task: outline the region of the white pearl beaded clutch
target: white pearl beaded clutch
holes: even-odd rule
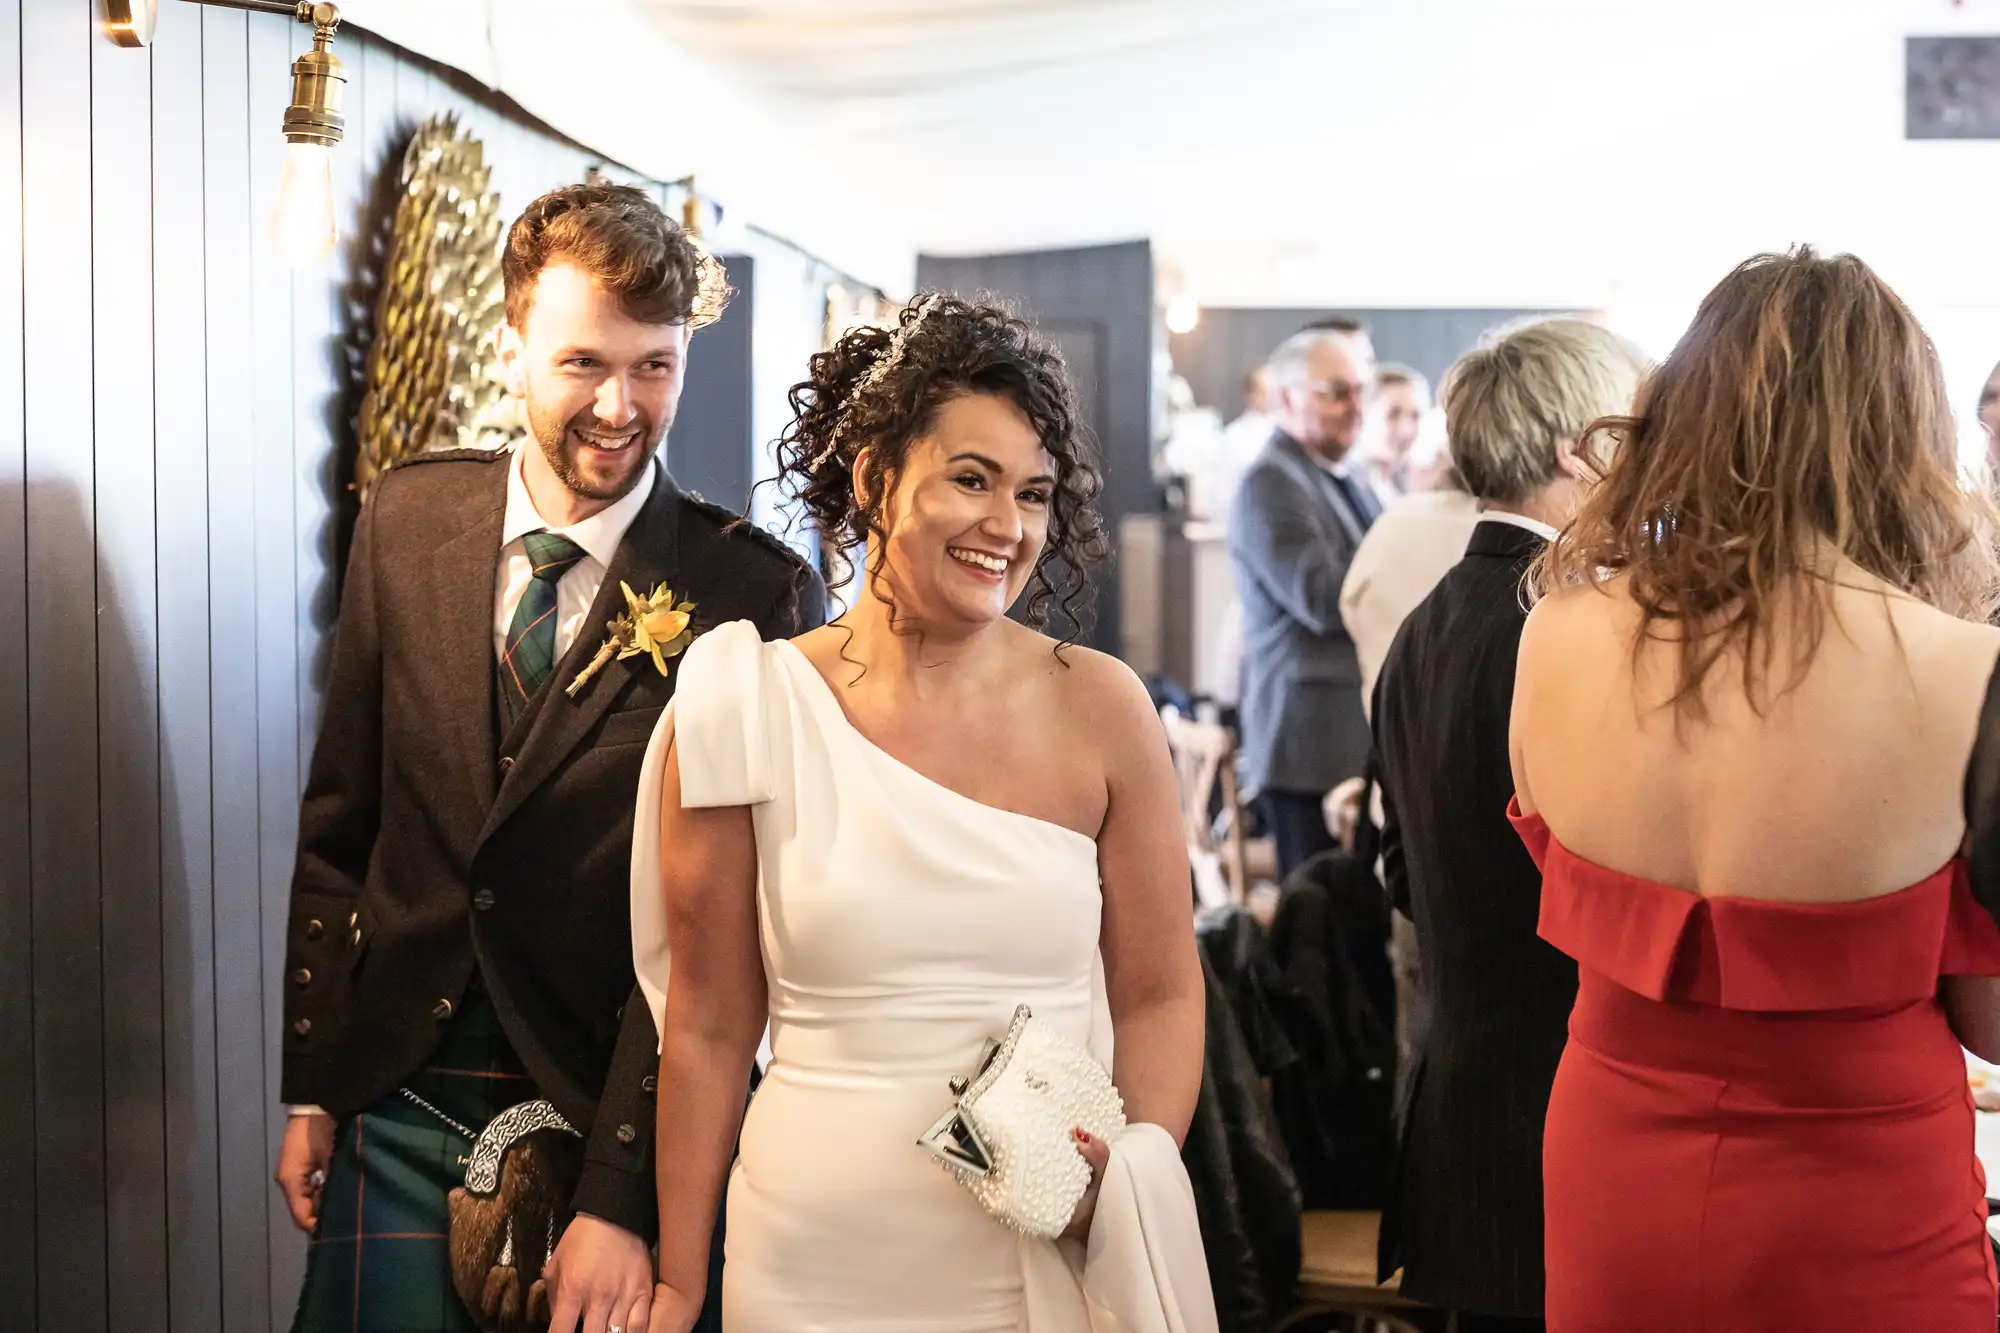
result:
[[[964,1185],[990,1214],[1022,1233],[1053,1240],[1066,1229],[1090,1182],[1090,1170],[1070,1132],[1076,1127],[1109,1144],[1126,1126],[1122,1099],[1105,1069],[1088,1051],[1036,1020],[1027,1004],[1017,1008],[1005,1037],[990,1051],[975,1077],[950,1080],[957,1102],[918,1140]]]

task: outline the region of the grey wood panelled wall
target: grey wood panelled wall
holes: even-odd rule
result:
[[[1218,409],[1227,420],[1242,410],[1241,381],[1277,344],[1312,321],[1338,314],[1363,320],[1369,327],[1378,358],[1407,364],[1428,376],[1434,388],[1449,365],[1490,327],[1535,312],[1503,309],[1375,309],[1331,310],[1220,308],[1203,311],[1197,327],[1187,334],[1171,335],[1169,345],[1175,371],[1187,380],[1198,404]]]
[[[0,805],[0,1252],[8,1278],[0,1329],[249,1331],[289,1326],[304,1249],[269,1181],[283,1114],[276,1102],[278,978],[299,791],[314,732],[348,507],[351,423],[379,253],[351,240],[329,266],[293,272],[267,244],[264,221],[284,162],[278,126],[305,31],[287,20],[167,0],[150,50],[119,50],[97,34],[95,0],[0,0],[0,625]],[[335,155],[344,226],[381,222],[403,143],[424,115],[452,107],[484,141],[508,212],[542,189],[581,177],[594,158],[437,68],[350,28],[336,45],[348,68],[348,139]]]
[[[966,257],[919,256],[918,287],[956,292],[973,298],[988,292],[1012,301],[1061,345],[1102,452],[1106,484],[1099,505],[1114,538],[1123,515],[1158,511],[1163,500],[1151,472],[1154,309],[1154,272],[1150,243],[1142,241],[1084,248]],[[1116,567],[1095,573],[1095,620],[1084,641],[1106,653],[1119,651],[1121,612]]]
[[[749,256],[732,255],[724,257],[733,294],[721,319],[699,331],[690,343],[683,395],[664,447],[671,472],[682,488],[739,512],[748,512],[754,449],[752,430],[753,378],[752,335],[756,301],[754,261]]]

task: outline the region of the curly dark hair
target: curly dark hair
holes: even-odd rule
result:
[[[911,445],[932,429],[943,406],[969,394],[1005,397],[1025,415],[1055,465],[1046,542],[1030,575],[1024,614],[1028,625],[1043,629],[1055,607],[1068,623],[1061,644],[1070,644],[1087,625],[1092,595],[1087,573],[1109,554],[1109,546],[1095,500],[1103,485],[1094,443],[1081,415],[1065,364],[1056,346],[1008,308],[927,292],[902,309],[894,328],[857,327],[810,360],[809,378],[793,386],[788,396],[795,417],[777,443],[778,485],[800,502],[827,548],[842,553],[872,537],[886,540],[882,510],[906,463]],[[856,390],[880,365],[897,337],[904,339],[901,353],[879,378]],[[869,454],[862,470],[866,501],[856,495],[852,465],[864,446]],[[879,566],[869,572],[870,589],[896,610],[881,585]],[[837,588],[853,577],[849,568],[832,580]]]
[[[515,329],[525,329],[540,273],[551,263],[564,259],[584,269],[618,297],[622,309],[631,319],[648,324],[686,324],[696,328],[720,319],[731,293],[723,268],[693,237],[668,218],[649,194],[635,187],[598,183],[564,185],[533,200],[510,227],[502,258],[507,320]]]

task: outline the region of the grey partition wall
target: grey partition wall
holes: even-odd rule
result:
[[[282,1124],[275,1058],[283,927],[301,778],[313,738],[347,514],[352,421],[379,257],[360,230],[325,267],[292,271],[267,244],[265,223],[284,158],[279,124],[304,29],[286,19],[176,2],[161,5],[157,41],[143,52],[117,49],[97,33],[97,0],[0,0],[0,618],[0,859],[0,1251],[9,1281],[0,1330],[236,1332],[288,1327],[304,1248],[269,1179]],[[446,72],[348,27],[336,44],[347,71],[348,140],[334,154],[343,228],[386,217],[402,146],[424,115],[451,108],[483,139],[506,210],[584,173],[594,157]]]
[[[1115,245],[972,257],[919,256],[918,285],[974,296],[987,292],[1012,300],[1059,342],[1075,378],[1084,409],[1102,448],[1106,482],[1101,504],[1109,532],[1116,533],[1123,514],[1157,511],[1162,501],[1151,474],[1150,408],[1154,317],[1151,245],[1143,241]],[[1120,604],[1114,567],[1098,573],[1095,621],[1085,641],[1106,652],[1119,650]]]
[[[746,512],[753,468],[752,397],[752,337],[754,325],[755,263],[749,256],[723,256],[734,293],[721,320],[697,331],[692,338],[682,398],[665,447],[669,467],[680,487],[738,512]]]
[[[1241,410],[1241,380],[1282,340],[1314,321],[1339,314],[1358,319],[1368,325],[1378,358],[1408,364],[1428,377],[1434,388],[1446,368],[1488,328],[1536,312],[1510,309],[1275,309],[1217,308],[1203,311],[1197,327],[1189,333],[1171,336],[1169,345],[1175,371],[1187,380],[1198,404],[1216,408],[1227,420]]]

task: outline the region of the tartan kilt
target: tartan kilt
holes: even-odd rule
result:
[[[477,1333],[478,1327],[453,1292],[449,1256],[447,1195],[464,1182],[465,1158],[473,1145],[396,1091],[338,1126],[292,1333]],[[431,1061],[404,1085],[477,1134],[501,1111],[539,1095],[506,1038],[490,999],[474,984]]]

